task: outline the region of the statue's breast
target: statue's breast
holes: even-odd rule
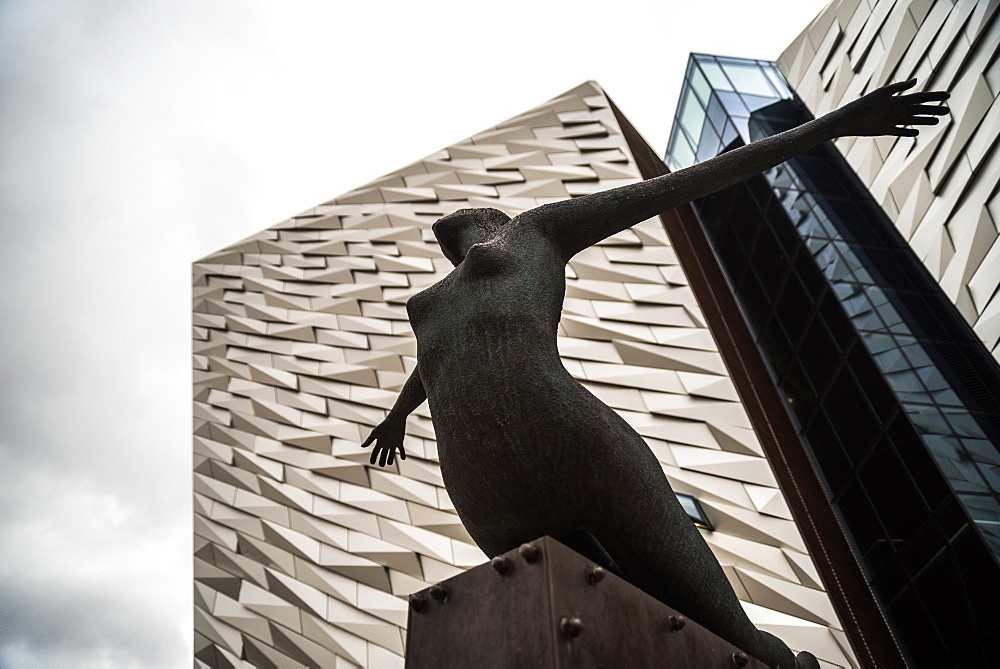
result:
[[[446,277],[428,288],[412,296],[407,302],[406,307],[411,324],[416,332],[422,323],[427,320],[440,304],[444,304],[446,309],[453,313],[460,310],[463,303],[470,301],[477,303],[479,310],[489,306],[482,301],[493,289],[500,288],[504,274],[510,274],[516,266],[506,245],[496,240],[470,246],[461,264]]]
[[[475,244],[470,247],[460,267],[465,275],[473,276],[495,275],[512,269],[515,263],[508,245],[504,239],[495,238],[489,241]]]
[[[413,328],[416,333],[420,324],[424,322],[431,311],[433,311],[434,305],[443,291],[442,285],[450,276],[417,293],[410,297],[406,303],[406,308],[408,317]]]

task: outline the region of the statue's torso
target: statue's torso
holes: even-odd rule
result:
[[[474,384],[477,378],[484,383],[496,383],[496,377],[516,376],[554,367],[565,374],[556,349],[556,335],[565,289],[564,264],[545,248],[544,241],[523,239],[528,233],[505,236],[471,247],[462,263],[444,279],[412,297],[407,304],[408,315],[418,343],[418,358],[422,380],[433,403],[434,395],[448,393],[451,386]]]
[[[573,379],[560,361],[555,338],[565,291],[565,263],[541,240],[524,238],[528,233],[500,238],[471,248],[463,262],[443,280],[409,299],[407,308],[418,345],[418,367],[430,404],[444,480],[456,507],[474,537],[478,526],[485,534],[499,529],[483,526],[503,518],[538,518],[541,524],[569,521],[571,509],[559,508],[561,501],[594,496],[593,482],[610,474],[608,470],[634,458],[636,450],[652,455],[639,437],[621,418]],[[513,513],[498,515],[495,505],[502,504]]]

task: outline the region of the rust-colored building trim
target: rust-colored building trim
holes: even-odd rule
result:
[[[800,531],[807,545],[857,658],[863,667],[905,667],[906,663],[836,515],[826,495],[763,359],[693,206],[688,204],[663,213],[660,217],[699,304]],[[650,179],[670,171],[612,101],[612,109],[643,178]]]

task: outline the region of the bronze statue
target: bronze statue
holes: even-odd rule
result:
[[[417,365],[385,420],[374,429],[362,446],[376,442],[370,463],[392,464],[397,451],[405,459],[402,445],[406,418],[425,398],[429,399],[444,482],[465,528],[490,558],[544,535],[551,535],[678,610],[772,667],[796,667],[796,658],[781,640],[757,629],[747,617],[718,562],[678,502],[650,448],[622,418],[573,379],[560,360],[555,338],[565,292],[565,265],[575,254],[603,239],[669,209],[740,182],[826,141],[843,135],[918,135],[914,126],[935,124],[948,108],[925,103],[947,100],[948,93],[930,92],[902,95],[916,80],[889,85],[820,118],[677,172],[583,197],[540,206],[512,218],[495,209],[462,209],[437,221],[432,228],[444,254],[457,267],[447,277],[408,300],[407,309],[417,341]],[[798,666],[819,666],[810,654],[800,653]]]

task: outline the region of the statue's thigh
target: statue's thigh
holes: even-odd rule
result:
[[[632,490],[616,494],[591,531],[610,556],[633,584],[697,620],[712,621],[724,610],[723,616],[738,615],[738,603],[725,575],[701,534],[681,506],[665,478],[661,481],[646,481]],[[708,602],[715,602],[714,608],[707,606]]]

